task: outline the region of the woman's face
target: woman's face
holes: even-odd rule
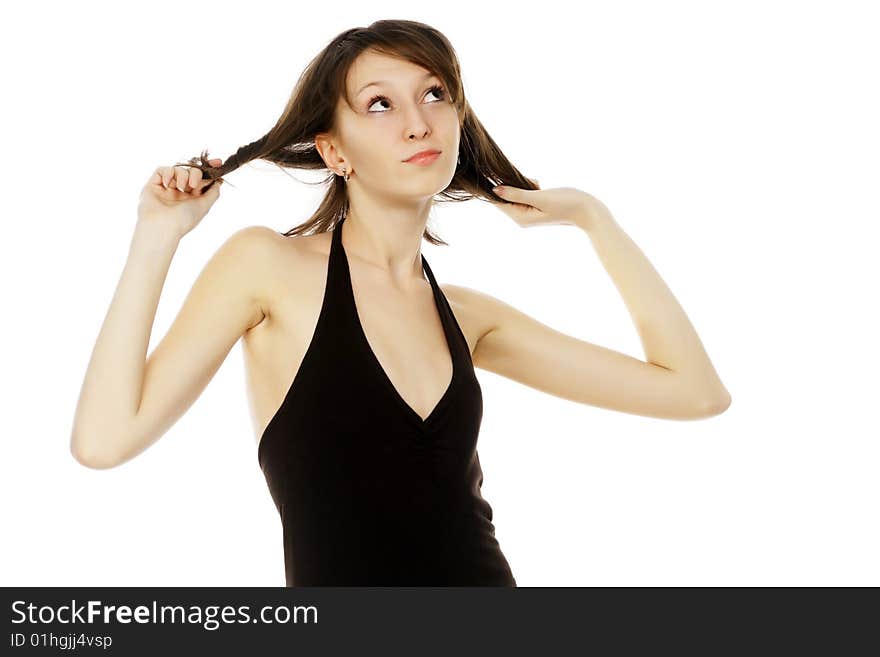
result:
[[[322,135],[318,147],[329,166],[340,173],[343,166],[352,175],[348,183],[350,190],[367,190],[384,197],[411,200],[429,199],[447,187],[454,175],[457,164],[460,130],[457,112],[441,80],[422,67],[406,61],[365,50],[355,61],[349,71],[346,84],[354,111],[341,98],[337,105],[337,124],[334,136]],[[442,151],[431,164],[420,165],[404,161],[414,154],[427,148]]]

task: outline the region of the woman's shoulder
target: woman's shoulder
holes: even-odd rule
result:
[[[475,344],[494,327],[493,316],[493,302],[497,300],[492,296],[468,286],[446,283],[438,283],[464,333]]]
[[[250,278],[254,289],[271,314],[279,299],[296,298],[304,294],[308,295],[323,279],[330,248],[329,232],[304,235],[287,235],[269,227],[261,225],[251,225],[238,230],[229,239],[237,242],[241,259],[240,274]]]
[[[265,225],[250,225],[238,230],[230,236],[229,241],[238,244],[242,250],[258,258],[267,258],[282,257],[284,261],[293,264],[295,260],[317,255],[322,255],[326,256],[329,252],[329,233],[320,233],[305,235],[287,235]]]

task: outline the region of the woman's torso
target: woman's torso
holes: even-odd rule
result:
[[[480,495],[483,476],[476,447],[482,416],[482,393],[472,365],[472,347],[423,255],[421,259],[423,278],[401,285],[390,284],[379,271],[348,257],[343,244],[343,223],[330,232],[326,259],[316,236],[313,252],[323,265],[314,319],[305,321],[294,310],[272,316],[278,327],[287,317],[289,324],[278,336],[299,332],[304,347],[288,362],[284,345],[262,358],[285,363],[281,396],[267,408],[268,420],[260,420],[258,459],[282,521],[287,585],[517,585],[495,537],[491,506]]]
[[[258,282],[268,306],[265,318],[243,335],[243,344],[248,397],[257,445],[269,422],[282,402],[302,361],[315,330],[324,295],[330,248],[330,231],[314,235],[287,237],[279,234],[271,265],[265,268],[267,280]],[[363,328],[375,353],[403,398],[423,417],[429,413],[431,404],[438,399],[450,377],[450,365],[442,326],[438,319],[429,282],[422,279],[418,290],[407,293],[391,290],[371,269],[349,254],[348,258],[357,306]],[[472,355],[477,342],[486,329],[483,321],[456,304],[450,289],[443,288]]]

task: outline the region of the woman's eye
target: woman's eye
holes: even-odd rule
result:
[[[367,109],[368,113],[384,113],[384,111],[374,111],[370,109],[376,102],[383,101],[388,102],[388,98],[383,95],[376,95],[368,101]],[[445,100],[445,92],[442,86],[438,85],[434,85],[429,89],[427,93],[434,93],[439,97],[438,100]]]

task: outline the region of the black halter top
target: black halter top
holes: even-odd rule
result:
[[[490,504],[481,497],[482,473],[476,446],[482,418],[482,394],[465,337],[423,254],[422,263],[430,283],[452,361],[452,376],[446,391],[424,420],[399,395],[371,348],[358,317],[342,235],[343,218],[333,229],[323,303],[309,347],[282,403],[266,427],[258,447],[258,460],[282,522],[286,586],[517,586],[496,539]]]

